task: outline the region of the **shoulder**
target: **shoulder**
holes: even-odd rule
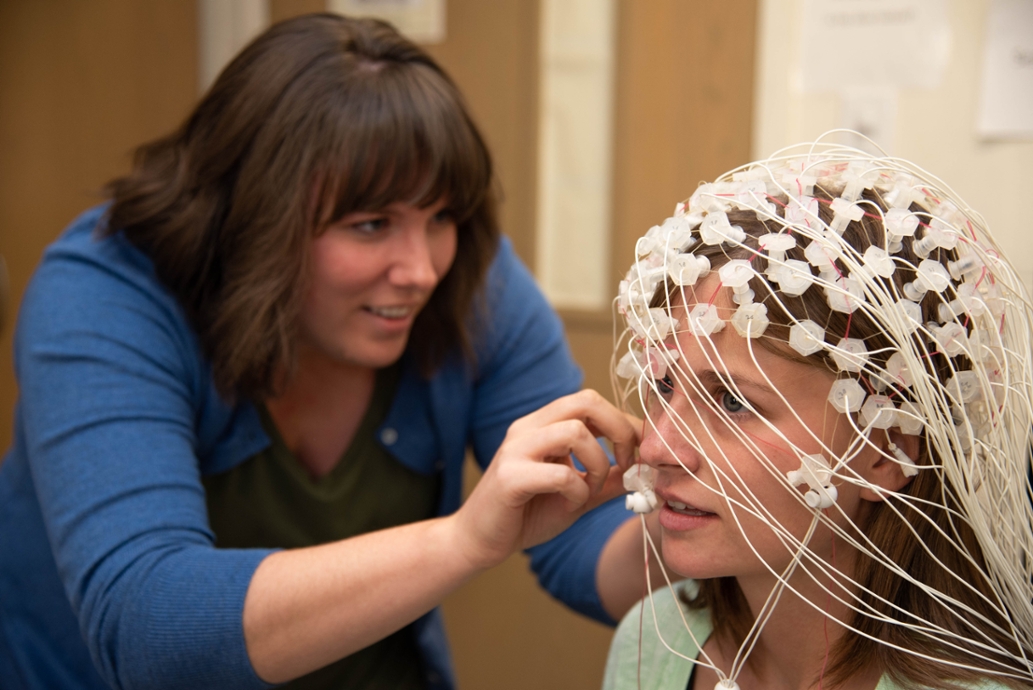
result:
[[[46,250],[26,292],[25,303],[31,308],[42,306],[41,312],[58,315],[73,322],[91,319],[106,310],[133,309],[133,314],[140,315],[140,305],[145,305],[147,314],[164,316],[167,322],[183,330],[189,330],[177,302],[158,280],[149,258],[135,247],[120,233],[102,234],[106,220],[106,204],[88,210],[75,219],[70,225]],[[29,311],[31,316],[39,311]]]
[[[50,344],[91,356],[118,358],[131,352],[161,367],[180,369],[179,375],[197,383],[199,350],[195,338],[177,301],[158,281],[149,259],[119,234],[101,234],[98,230],[105,221],[106,206],[98,206],[83,213],[46,249],[26,291],[20,311],[16,346],[25,361],[30,361]]]
[[[503,239],[485,285],[482,301],[473,308],[476,325],[472,330],[476,334],[474,383],[477,408],[477,425],[482,427],[508,426],[513,420],[581,387],[582,375],[569,350],[562,322],[538,288],[532,276],[514,252],[508,239]]]
[[[618,626],[612,642],[607,662],[604,684],[604,690],[621,690],[625,688],[662,689],[669,688],[682,690],[685,686],[695,658],[711,632],[709,611],[688,608],[679,601],[679,593],[695,594],[696,582],[682,581],[669,588],[658,590],[631,609]]]
[[[104,400],[119,399],[125,408],[137,410],[140,419],[177,415],[178,422],[196,433],[197,449],[203,456],[224,437],[237,418],[237,408],[221,399],[211,382],[210,369],[192,327],[177,300],[157,278],[151,260],[120,233],[104,233],[106,204],[85,211],[47,248],[23,298],[15,336],[15,363],[22,395],[22,408],[34,414],[39,412],[34,400],[53,400],[52,391],[61,386],[76,386],[95,393],[98,408]],[[80,408],[67,404],[67,412]]]
[[[508,238],[503,237],[473,313],[477,369],[480,379],[490,378],[497,368],[505,372],[515,367],[521,369],[537,362],[556,363],[563,370],[571,361],[561,320],[540,290],[532,275],[514,251]],[[575,379],[567,383],[570,392],[580,387],[580,371],[577,369]]]

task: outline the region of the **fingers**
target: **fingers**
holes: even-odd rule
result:
[[[602,490],[610,471],[610,461],[592,433],[584,423],[574,418],[555,422],[541,428],[527,431],[510,441],[508,450],[529,458],[547,460],[553,458],[558,458],[567,461],[571,454],[575,455],[585,469],[584,479],[571,469],[574,476],[587,483],[591,493],[595,494]],[[563,466],[571,468],[565,461]]]
[[[615,457],[619,466],[626,468],[633,462],[635,449],[640,441],[641,422],[617,409],[597,392],[588,389],[560,398],[537,411],[518,420],[510,429],[518,433],[542,427],[564,420],[579,420],[594,436],[604,435],[613,445]]]
[[[595,392],[586,390],[560,399],[514,422],[482,479],[457,515],[477,562],[494,563],[519,546],[527,547],[552,538],[588,510],[623,492],[622,471],[631,464],[639,438],[640,423],[621,412]],[[612,442],[620,466],[614,467],[606,451],[596,439],[602,434]],[[585,472],[578,471],[570,458],[575,455]]]
[[[586,512],[616,497],[628,493],[623,485],[623,476],[624,470],[619,466],[610,466],[608,475],[601,490],[591,496],[584,507],[584,511]]]
[[[574,510],[586,504],[590,497],[589,487],[579,473],[568,465],[551,463],[536,464],[531,472],[529,468],[516,466],[508,470],[500,470],[498,481],[508,488],[508,493],[514,503],[513,507],[522,506],[535,497],[547,494],[558,494],[567,500],[570,509]]]

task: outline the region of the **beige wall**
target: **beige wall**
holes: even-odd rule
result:
[[[982,141],[976,133],[985,30],[990,0],[949,0],[945,3],[951,32],[950,53],[941,84],[932,89],[899,89],[897,114],[894,120],[895,146],[889,153],[908,159],[943,179],[972,207],[982,213],[1005,251],[1028,282],[1033,281],[1033,245],[1030,241],[1032,223],[1027,208],[1028,189],[1033,188],[1033,141]],[[753,157],[763,157],[786,145],[809,140],[839,125],[841,103],[835,94],[803,94],[796,85],[797,59],[800,49],[802,0],[762,0],[757,75]]]

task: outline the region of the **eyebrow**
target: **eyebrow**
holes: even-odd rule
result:
[[[707,384],[719,384],[730,388],[729,383],[734,384],[734,388],[743,389],[741,388],[752,389],[760,393],[771,394],[775,394],[774,390],[765,384],[753,380],[749,378],[740,376],[733,374],[726,374],[708,369],[697,374],[698,379]]]

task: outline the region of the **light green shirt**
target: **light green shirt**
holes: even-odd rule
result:
[[[692,599],[699,588],[695,581],[687,580],[674,584],[675,590],[668,588],[655,591],[651,601],[647,598],[638,604],[623,618],[614,635],[606,665],[603,690],[686,690],[695,659],[712,632],[709,611],[689,608],[676,601],[677,592],[683,591]],[[885,674],[874,690],[902,690]],[[992,681],[986,681],[975,690],[1006,690],[1005,686]],[[684,623],[678,610],[685,614]]]

